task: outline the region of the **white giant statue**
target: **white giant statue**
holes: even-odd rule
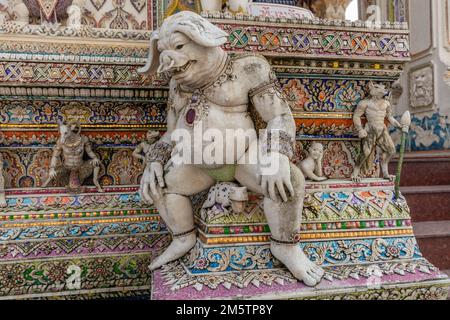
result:
[[[167,115],[167,131],[147,155],[149,160],[141,182],[140,195],[147,203],[155,205],[172,234],[172,243],[149,267],[154,270],[185,255],[196,244],[196,230],[190,197],[210,188],[218,182],[237,182],[250,191],[264,195],[264,211],[271,230],[271,253],[291,271],[294,276],[309,286],[318,285],[325,271],[307,258],[299,244],[299,236],[305,190],[305,179],[299,168],[292,163],[294,152],[296,126],[289,106],[266,59],[256,54],[230,55],[220,47],[227,41],[228,34],[193,12],[183,11],[167,18],[159,29],[152,34],[147,64],[138,71],[148,74],[163,74],[171,79]],[[242,135],[250,132],[243,148],[234,148],[237,137],[225,133],[240,130]],[[217,134],[211,139],[196,139],[195,131],[200,129]],[[187,134],[194,139],[188,143],[180,145],[173,137]],[[263,154],[254,161],[247,161],[254,146]],[[180,161],[181,155],[191,154],[195,161],[190,162]],[[257,135],[255,123],[266,125],[266,129]],[[212,153],[210,146],[214,144],[219,146]],[[252,118],[249,107],[250,103],[254,108]]]

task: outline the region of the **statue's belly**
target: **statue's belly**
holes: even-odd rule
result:
[[[69,154],[65,154],[64,157],[64,162],[63,164],[65,168],[71,170],[75,170],[79,169],[83,162],[83,154],[77,154],[73,155]]]
[[[183,151],[183,155],[187,150],[191,155],[192,163],[204,168],[219,168],[227,164],[236,164],[238,160],[242,158],[247,150],[250,142],[257,138],[254,123],[246,111],[243,112],[239,110],[247,110],[244,107],[240,108],[230,108],[231,112],[227,112],[227,108],[210,107],[198,117],[196,122],[191,124],[186,119],[186,111],[180,118],[176,128],[185,130],[186,134],[190,139],[189,143],[176,144],[179,151],[180,146],[190,149]]]

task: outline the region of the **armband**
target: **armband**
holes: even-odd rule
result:
[[[158,162],[162,164],[163,166],[170,160],[172,151],[173,148],[171,144],[166,143],[160,141],[151,146],[149,150],[146,154],[146,161],[147,163]]]
[[[266,153],[277,152],[286,156],[291,160],[293,159],[295,151],[295,139],[290,135],[284,131],[279,130],[275,131],[268,131],[266,144],[263,149]]]

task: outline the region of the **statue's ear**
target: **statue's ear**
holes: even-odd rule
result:
[[[159,33],[158,31],[154,31],[151,36],[149,49],[149,53],[147,59],[146,64],[144,67],[137,69],[138,73],[143,74],[149,74],[151,75],[156,74],[157,71],[159,66],[159,61],[160,53],[157,48],[157,42],[159,39]]]
[[[228,34],[201,16],[196,15],[187,18],[179,23],[176,27],[174,31],[179,31],[187,36],[193,41],[198,44],[205,47],[216,47],[221,45],[227,42]]]

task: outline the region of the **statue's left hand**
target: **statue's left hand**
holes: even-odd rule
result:
[[[91,160],[92,165],[95,166],[100,166],[101,163],[99,159],[97,158],[95,158]]]
[[[279,201],[276,192],[277,189],[281,197],[283,202],[288,202],[288,198],[285,187],[286,187],[292,198],[295,194],[291,179],[290,161],[288,157],[279,153],[273,152],[265,157],[267,157],[265,162],[270,163],[270,168],[261,168],[261,175],[262,178],[261,183],[261,187],[263,191],[264,195],[268,196],[272,201],[277,202]]]

